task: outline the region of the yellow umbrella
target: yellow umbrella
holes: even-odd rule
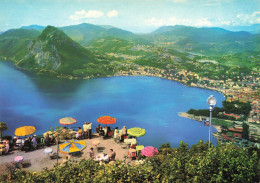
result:
[[[16,129],[14,134],[17,136],[25,136],[30,135],[34,133],[35,133],[36,129],[34,126],[23,126],[21,127],[20,127]]]
[[[132,135],[130,136],[140,137],[144,135],[145,135],[145,129],[137,127],[135,127],[127,130],[127,134]]]

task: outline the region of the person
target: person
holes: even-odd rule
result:
[[[84,134],[86,130],[87,138],[91,139],[92,133],[92,123],[86,122],[85,123],[83,126],[83,128],[85,124],[84,132]]]
[[[10,147],[9,140],[5,139],[4,141],[5,147],[5,154],[6,156],[8,152]]]
[[[127,135],[127,131],[126,126],[123,126],[122,130],[121,141],[122,142],[123,142],[126,135]]]
[[[108,130],[107,126],[106,126],[102,128],[103,132],[104,132],[103,135],[105,138],[107,136]]]
[[[101,129],[102,129],[100,123],[96,128],[96,132],[98,135]]]
[[[3,142],[1,140],[0,143],[0,155],[6,154],[5,153],[5,146]]]
[[[102,159],[99,163],[99,165],[105,164],[105,161]]]
[[[70,161],[71,155],[66,155],[66,156],[63,160],[61,164],[61,165],[65,164],[69,159]]]
[[[62,130],[62,133],[66,133],[68,130],[67,126],[66,128],[65,126]]]
[[[83,126],[84,136],[84,138],[87,138],[88,136],[88,125],[86,121]]]
[[[130,158],[136,158],[136,153],[137,153],[136,149],[131,147],[128,152],[129,159]]]
[[[120,135],[118,127],[115,127],[114,134],[114,139],[118,139],[121,138],[121,133]]]
[[[110,149],[109,160],[111,161],[115,161],[115,159],[116,153],[112,150],[114,149]]]
[[[21,150],[26,150],[24,151],[31,150],[31,146],[32,148],[30,138],[29,137],[25,139],[24,144]]]
[[[81,128],[82,127],[78,127],[78,131],[76,135],[76,138],[79,139],[82,137],[83,132]]]
[[[45,145],[48,146],[50,145],[50,138],[48,133],[46,133],[44,139]]]
[[[32,138],[32,142],[31,140],[32,146],[35,150],[36,149],[37,143],[36,139],[36,135],[35,134]]]
[[[88,129],[88,138],[91,139],[92,133],[92,123],[89,123],[88,121],[87,131]]]
[[[94,149],[92,148],[90,148],[90,150],[89,154],[91,159],[94,159],[95,158],[94,153]]]

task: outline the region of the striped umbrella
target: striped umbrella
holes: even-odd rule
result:
[[[78,152],[82,150],[86,147],[86,145],[85,141],[81,140],[81,141],[74,140],[76,141],[72,140],[68,140],[70,141],[65,141],[64,143],[59,145],[60,152],[65,154],[69,154]]]
[[[63,125],[70,125],[75,123],[78,121],[74,118],[70,117],[67,117],[59,119],[59,123]]]
[[[141,137],[141,136],[145,135],[145,129],[137,127],[132,128],[127,130],[127,134],[133,136],[137,137]]]
[[[156,148],[152,146],[149,146],[145,147],[145,148],[141,150],[141,154],[144,156],[154,156],[154,155],[159,153],[157,148]]]
[[[98,117],[97,122],[104,124],[115,124],[116,122],[116,118],[115,118],[108,116],[103,116],[99,118]]]

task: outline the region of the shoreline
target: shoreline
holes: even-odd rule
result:
[[[179,116],[183,117],[188,118],[201,123],[201,121],[195,120],[195,116],[193,115],[191,115],[185,112],[179,112],[178,115]],[[221,127],[218,125],[213,125],[212,123],[212,125],[217,131],[218,132],[222,133],[221,132]]]

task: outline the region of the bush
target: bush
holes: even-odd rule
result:
[[[257,177],[257,172],[259,172],[259,157],[257,157],[257,150],[253,149],[248,150],[238,148],[231,144],[226,145],[222,144],[216,147],[208,148],[208,142],[205,143],[201,140],[197,145],[193,145],[189,150],[188,144],[181,141],[179,148],[173,148],[167,147],[167,149],[171,149],[171,151],[167,151],[167,154],[160,153],[160,154],[153,157],[148,157],[143,165],[132,166],[121,161],[117,161],[113,164],[100,165],[92,160],[82,160],[78,163],[66,162],[63,166],[57,165],[52,169],[46,169],[38,173],[27,172],[19,169],[13,173],[2,177],[1,181],[8,182],[258,182]]]

